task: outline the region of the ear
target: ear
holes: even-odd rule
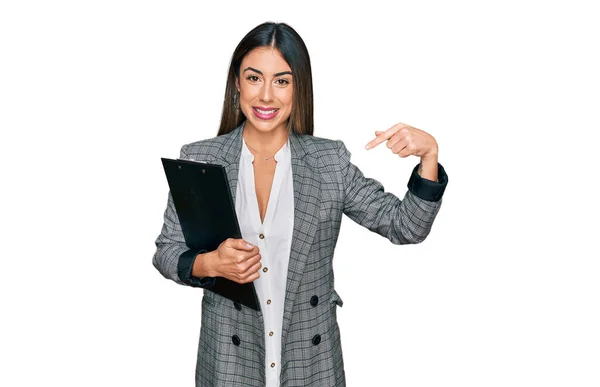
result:
[[[239,79],[238,77],[235,77],[235,85],[238,93],[240,92]]]

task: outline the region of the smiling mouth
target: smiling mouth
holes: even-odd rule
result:
[[[253,107],[254,110],[259,113],[264,115],[268,115],[272,114],[280,109],[277,108],[275,108],[268,110],[263,110],[256,107]]]

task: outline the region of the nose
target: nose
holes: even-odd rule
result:
[[[263,101],[272,101],[273,99],[273,91],[272,86],[269,82],[265,82],[262,87],[260,93],[260,99]]]

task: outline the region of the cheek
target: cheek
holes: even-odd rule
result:
[[[240,99],[247,102],[251,101],[254,97],[253,93],[247,87],[246,90],[243,90],[243,88],[240,92]]]
[[[291,109],[293,100],[293,94],[290,92],[285,91],[287,92],[283,93],[282,94],[280,100],[284,106],[285,105],[288,109]]]
[[[258,96],[259,90],[258,88],[252,85],[246,84],[242,84],[242,85],[240,89],[240,99],[243,101],[251,101],[253,100]]]

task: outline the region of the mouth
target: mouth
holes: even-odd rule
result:
[[[279,110],[279,108],[262,107],[252,107],[252,109],[256,117],[257,117],[264,120],[268,120],[274,118],[277,114]]]

